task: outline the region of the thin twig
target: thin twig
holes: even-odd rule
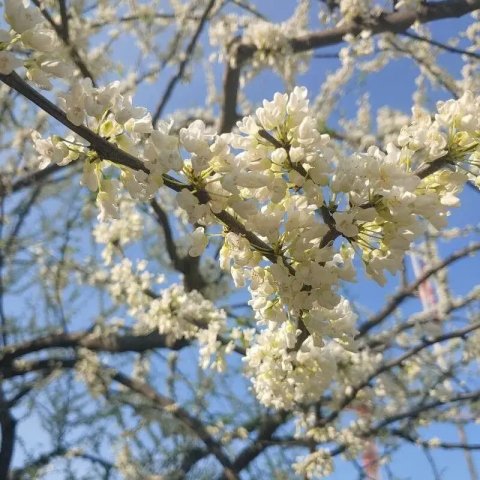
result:
[[[156,124],[162,114],[164,109],[172,94],[176,85],[182,78],[186,68],[192,56],[197,43],[209,16],[216,3],[216,0],[210,0],[202,15],[195,31],[185,51],[183,60],[179,63],[177,71],[175,75],[170,80],[159,104],[156,109],[152,119],[153,124]]]

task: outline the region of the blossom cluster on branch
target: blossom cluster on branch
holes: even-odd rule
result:
[[[437,228],[444,227],[449,208],[458,204],[457,195],[467,180],[478,180],[480,129],[480,99],[467,92],[459,99],[438,104],[438,113],[433,117],[415,108],[412,123],[402,129],[396,143],[387,144],[385,152],[373,145],[365,152],[346,156],[335,152],[328,134],[322,133],[310,113],[306,88],[296,87],[290,95],[279,93],[237,124],[238,132],[218,135],[209,131],[201,120],[194,121],[176,136],[170,132],[171,125],[163,121],[154,129],[147,109],[132,106],[130,98],[121,95],[118,82],[98,89],[85,79],[63,97],[67,118],[76,125],[84,122],[93,130],[142,162],[143,171],[119,165],[115,174],[115,163],[102,158],[83,142],[55,137],[45,140],[35,137],[36,146],[43,158],[55,159],[60,164],[82,157],[84,161],[83,184],[96,191],[101,220],[117,217],[120,184],[134,199],[147,200],[164,184],[164,175],[176,174],[177,203],[186,212],[191,223],[200,225],[192,235],[191,255],[199,255],[208,244],[204,229],[219,223],[225,238],[220,255],[221,268],[229,269],[236,285],[240,287],[248,282],[252,298],[250,303],[262,328],[247,353],[246,361],[260,399],[279,408],[292,407],[292,401],[273,393],[276,384],[293,383],[292,398],[297,402],[306,401],[314,391],[306,384],[294,390],[315,371],[317,389],[330,377],[318,362],[327,364],[330,356],[325,346],[327,339],[354,350],[355,318],[346,300],[337,294],[340,282],[355,280],[354,256],[359,255],[369,276],[381,284],[385,281],[385,271],[396,273],[411,243],[425,228],[424,219]],[[225,211],[235,224],[222,220]]]

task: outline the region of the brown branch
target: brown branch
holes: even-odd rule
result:
[[[181,272],[183,271],[183,259],[178,254],[172,231],[167,214],[159,204],[156,199],[152,199],[150,204],[155,214],[156,219],[158,224],[162,227],[165,239],[165,245],[171,261],[175,269]]]
[[[383,429],[384,427],[401,420],[409,418],[416,418],[426,411],[430,410],[453,403],[463,402],[465,401],[472,402],[480,399],[480,391],[475,391],[473,392],[461,393],[454,397],[444,400],[435,400],[413,408],[410,410],[398,413],[387,418],[381,421],[373,428],[371,433],[375,433]]]
[[[430,45],[435,46],[443,50],[453,53],[464,55],[480,60],[480,54],[473,52],[457,48],[440,42],[411,32],[406,31],[401,33],[401,35],[405,36],[414,40],[430,44]]]
[[[366,347],[371,349],[379,350],[383,350],[389,347],[392,342],[397,338],[399,334],[418,326],[431,322],[437,322],[442,321],[438,311],[432,309],[426,316],[422,315],[420,319],[414,315],[406,321],[401,323],[395,328],[388,330],[388,338],[382,340],[382,333],[378,334],[380,338],[376,337],[369,338]],[[469,305],[474,302],[480,300],[475,288],[464,297],[459,299],[454,299],[449,302],[448,308],[442,311],[442,315],[449,315],[453,312]],[[358,350],[362,351],[365,347],[361,346]]]
[[[480,450],[480,444],[473,444],[458,442],[450,442],[436,441],[434,442],[417,438],[413,435],[407,431],[402,430],[398,429],[393,429],[387,433],[392,435],[397,436],[407,441],[416,445],[420,445],[427,448],[452,449],[475,450]]]
[[[245,469],[249,464],[269,447],[273,445],[277,445],[281,443],[286,444],[277,440],[274,435],[275,431],[290,418],[288,413],[284,411],[263,413],[258,416],[248,420],[243,426],[250,433],[258,429],[258,432],[254,441],[238,453],[236,458],[232,462],[232,469],[239,473]],[[193,455],[188,455],[182,464],[181,471],[185,474],[201,459],[209,454],[205,451],[200,449],[192,451]],[[226,480],[225,473],[222,473],[218,480]]]
[[[426,23],[443,19],[463,16],[480,8],[480,0],[445,0],[436,2],[425,3],[417,10],[404,10],[391,13],[383,12],[379,15],[337,27],[307,34],[291,39],[289,43],[293,53],[298,53],[342,43],[347,35],[358,35],[364,30],[370,31],[373,35],[384,33],[401,33],[411,27],[415,22]],[[255,46],[241,43],[241,39],[236,39],[234,47],[230,51],[231,62],[227,62],[227,66],[224,78],[224,102],[222,110],[221,131],[229,131],[235,123],[231,120],[236,117],[236,109],[241,66],[251,59],[257,50]]]
[[[45,374],[52,372],[59,369],[67,369],[74,368],[74,367],[78,359],[74,358],[53,357],[46,359],[34,360],[28,361],[16,362],[2,366],[0,369],[0,380],[4,380],[19,377],[40,371]]]
[[[69,165],[62,166],[55,164],[50,165],[45,168],[41,170],[37,170],[26,174],[17,179],[9,186],[5,188],[4,194],[15,193],[23,189],[44,181],[49,177],[54,174],[65,169],[65,167],[78,166],[80,162],[77,160],[75,160],[68,164]]]
[[[164,109],[172,94],[176,85],[182,78],[186,68],[193,54],[198,41],[209,16],[216,3],[216,0],[210,0],[202,15],[195,31],[184,53],[184,58],[179,64],[177,72],[170,80],[159,104],[157,107],[152,119],[153,124],[156,124],[162,114]]]
[[[223,450],[220,443],[216,441],[214,437],[209,434],[203,423],[175,402],[167,397],[159,393],[147,384],[131,378],[112,368],[106,365],[101,366],[107,372],[112,380],[128,388],[151,402],[154,407],[170,414],[188,428],[202,441],[209,451],[221,464],[224,468],[227,480],[239,480],[239,476],[232,468],[231,462]],[[74,368],[78,360],[77,358],[52,358],[47,360],[27,361],[6,367],[3,371],[3,378],[10,378],[39,370],[44,371],[50,371],[58,369],[69,369]]]
[[[8,477],[13,456],[15,442],[16,426],[16,422],[5,402],[6,401],[4,397],[3,389],[0,388],[0,430],[1,434],[0,455],[0,478],[6,478]]]
[[[100,335],[87,332],[77,332],[75,333],[61,333],[51,334],[18,344],[13,344],[3,349],[0,358],[0,368],[6,366],[19,357],[46,349],[59,348],[76,348],[83,347],[93,351],[100,352],[120,353],[123,352],[143,352],[151,349],[162,348],[167,348],[173,350],[178,350],[190,344],[186,339],[172,341],[167,335],[161,335],[157,332],[140,335],[120,335],[114,334]]]
[[[338,417],[338,416],[357,396],[360,391],[369,385],[371,381],[379,375],[392,369],[397,366],[399,366],[407,360],[430,346],[455,338],[461,338],[465,339],[469,333],[480,328],[480,321],[461,329],[446,333],[429,339],[425,337],[422,342],[401,355],[387,362],[382,365],[369,375],[366,379],[355,386],[352,386],[350,393],[343,398],[338,407],[327,416],[320,421],[321,426],[327,425]]]
[[[219,127],[219,133],[225,133],[231,131],[239,117],[239,116],[236,110],[237,104],[238,91],[240,86],[240,82],[241,66],[236,63],[232,65],[228,64],[228,58],[227,61],[227,67],[225,71],[223,83],[223,106],[221,112],[221,117]],[[235,53],[233,57],[238,59],[240,57],[239,53]],[[238,46],[234,48],[239,48]]]
[[[102,158],[138,171],[150,172],[143,162],[134,157],[82,125],[78,126],[69,121],[64,112],[28,84],[14,72],[9,75],[0,75],[0,80],[21,94],[68,128],[89,142],[91,148]],[[227,226],[230,231],[246,237],[253,246],[261,249],[264,256],[274,262],[278,261],[277,256],[271,247],[247,229],[232,215],[225,211],[214,214],[218,219]],[[164,184],[171,189],[178,192],[185,188],[192,189],[189,185],[183,185],[169,175],[163,174]],[[206,191],[198,190],[196,195],[201,203],[206,204],[210,197]]]
[[[102,466],[107,474],[109,472],[114,468],[115,465],[97,456],[60,446],[47,453],[44,453],[20,468],[14,469],[6,480],[24,480],[27,478],[31,478],[32,473],[43,467],[47,466],[54,458],[68,456],[69,458],[74,457],[80,458]]]
[[[442,168],[446,167],[451,164],[448,154],[446,155],[426,164],[415,171],[414,174],[421,179],[423,179],[436,172]]]
[[[58,0],[60,12],[62,32],[62,37],[66,45],[70,45],[69,25],[69,21],[67,11],[66,0]]]
[[[234,5],[246,11],[256,17],[263,20],[267,20],[267,18],[257,10],[255,6],[250,6],[247,2],[243,2],[240,0],[231,0]]]
[[[415,23],[427,23],[448,18],[458,18],[474,11],[480,8],[480,0],[445,0],[441,1],[425,3],[416,10],[404,10],[391,13],[383,12],[377,16],[373,16],[367,19],[362,19],[356,23],[352,23],[326,30],[312,33],[291,40],[290,43],[294,52],[300,52],[343,42],[346,35],[358,35],[365,30],[369,31],[373,34],[387,33],[401,33],[408,29]]]
[[[245,237],[249,241],[251,245],[259,250],[263,253],[264,257],[269,259],[272,263],[276,263],[278,260],[278,255],[273,251],[272,247],[259,238],[253,233],[246,229],[244,225],[240,222],[231,214],[226,211],[222,211],[214,215],[220,220],[220,221],[228,227],[228,230],[236,234]]]
[[[10,87],[18,92],[31,101],[51,116],[87,141],[94,150],[103,158],[133,169],[143,171],[148,173],[148,170],[141,161],[126,152],[115,147],[115,146],[86,127],[82,125],[79,126],[72,123],[63,111],[34,89],[14,72],[8,75],[4,75],[0,74],[0,80]]]
[[[191,257],[187,254],[184,258],[179,256],[177,250],[173,237],[172,231],[167,214],[158,203],[156,199],[152,199],[150,204],[154,212],[157,223],[161,226],[164,233],[167,252],[172,262],[174,268],[184,276],[183,280],[186,290],[189,291],[196,290],[201,292],[207,284],[200,271],[200,257]]]
[[[65,0],[59,0],[60,5],[61,23],[60,25],[55,22],[46,8],[42,7],[39,0],[31,0],[37,6],[44,17],[55,31],[60,39],[69,50],[72,60],[78,68],[84,77],[90,78],[92,80],[92,84],[95,85],[95,80],[93,75],[82,58],[77,49],[71,42],[69,37],[68,16],[66,11]]]
[[[363,336],[394,312],[402,302],[416,291],[420,285],[433,275],[446,267],[452,263],[469,255],[479,250],[480,250],[480,243],[475,243],[455,252],[451,255],[424,272],[424,273],[413,282],[405,288],[403,288],[390,299],[381,311],[360,326],[357,338],[361,338]]]
[[[446,400],[437,400],[415,407],[410,410],[393,415],[380,422],[375,426],[362,433],[362,438],[371,438],[378,434],[387,426],[400,420],[407,419],[413,420],[426,411],[434,409],[451,403],[468,402],[473,402],[480,399],[480,390],[475,392],[461,393]],[[346,451],[348,447],[345,443],[329,451],[331,457],[334,457]]]
[[[128,15],[118,18],[113,18],[108,20],[102,21],[97,21],[93,22],[88,25],[91,28],[101,28],[107,26],[112,26],[113,22],[124,23],[132,22],[141,20],[142,21],[163,20],[173,20],[176,18],[175,14],[161,13],[157,12],[153,14],[150,13],[146,14],[138,14]],[[188,20],[199,21],[201,16],[190,15],[185,18]]]
[[[221,446],[208,432],[203,423],[172,400],[160,394],[148,385],[137,380],[131,378],[117,371],[112,374],[113,380],[127,387],[134,392],[140,394],[162,410],[168,412],[186,426],[204,443],[207,448],[223,466],[226,476],[226,480],[238,480],[239,477],[232,467],[231,461],[223,451]]]
[[[260,454],[271,444],[269,442],[277,429],[284,423],[288,416],[286,412],[279,412],[277,414],[266,416],[261,424],[255,441],[250,445],[244,448],[236,457],[232,464],[232,469],[236,472],[240,472],[244,469]],[[219,480],[228,480],[228,476],[225,471],[219,478]]]

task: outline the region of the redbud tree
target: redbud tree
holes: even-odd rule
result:
[[[480,290],[478,284],[480,152],[480,0],[292,0],[254,2],[246,0],[3,0],[0,34],[0,479],[306,479],[333,476],[376,479],[406,474],[398,459],[408,444],[413,458],[439,479],[444,458],[457,465],[448,478],[476,478],[475,451],[480,449],[475,422],[479,418]]]

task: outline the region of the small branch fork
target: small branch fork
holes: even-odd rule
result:
[[[464,258],[473,253],[480,250],[480,243],[477,242],[468,246],[461,250],[457,251],[437,264],[427,270],[411,284],[403,288],[390,299],[381,311],[360,326],[359,331],[358,338],[360,338],[367,334],[371,329],[378,325],[400,305],[405,299],[413,294],[419,287],[425,281],[436,273],[442,270],[457,260]]]
[[[373,35],[384,33],[405,33],[415,22],[427,23],[447,18],[461,17],[480,8],[480,0],[445,0],[436,2],[425,2],[417,11],[405,10],[393,12],[384,12],[379,15],[364,19],[338,27],[309,33],[290,40],[290,46],[294,54],[342,43],[347,35],[357,36],[364,30],[369,31]],[[236,109],[240,83],[241,69],[253,56],[257,50],[255,46],[242,43],[242,38],[237,38],[232,43],[230,49],[230,60],[227,64],[225,71],[223,85],[223,107],[219,130],[223,133],[231,130],[238,118]],[[467,54],[463,51],[458,53]],[[419,41],[424,40],[417,37]],[[437,41],[436,46],[440,47]]]
[[[222,480],[240,480],[239,472],[243,469],[267,447],[268,441],[277,429],[286,419],[287,413],[274,414],[260,422],[259,438],[261,442],[253,447],[246,447],[232,463],[222,446],[209,432],[205,424],[198,418],[194,416],[171,399],[159,393],[147,384],[126,375],[117,370],[106,365],[102,365],[100,369],[112,380],[126,387],[132,392],[140,395],[145,400],[151,403],[153,407],[171,415],[185,426],[200,439],[207,449],[208,454],[213,455],[223,468]],[[46,360],[29,361],[28,372],[40,371],[52,372],[58,369],[70,369],[75,368],[78,358],[57,358]],[[27,372],[24,368],[23,373],[13,367],[2,370],[5,379],[10,375],[16,376]],[[8,478],[8,467],[2,478]],[[3,448],[3,442],[0,451],[0,461]],[[2,424],[9,425],[6,419]],[[5,437],[6,441],[10,437]]]
[[[92,73],[87,66],[74,44],[72,44],[69,33],[69,25],[66,0],[59,0],[59,5],[61,21],[60,24],[56,22],[46,8],[44,8],[39,0],[31,0],[37,6],[44,17],[54,30],[59,38],[68,50],[71,58],[74,63],[78,68],[83,76],[92,80],[92,84],[95,85],[95,79]]]

